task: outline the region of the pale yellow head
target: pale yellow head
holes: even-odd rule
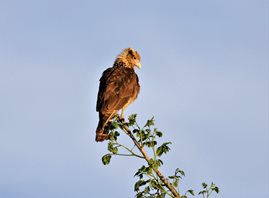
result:
[[[127,48],[123,50],[121,54],[117,56],[116,61],[117,62],[121,62],[125,63],[126,67],[134,68],[135,66],[139,68],[141,68],[141,64],[140,61],[141,59],[139,53],[132,48]]]

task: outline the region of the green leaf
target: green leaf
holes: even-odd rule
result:
[[[148,175],[152,174],[152,168],[151,167],[147,167],[143,165],[140,169],[137,169],[139,170],[135,173],[134,177],[138,176],[138,178],[139,176],[141,180],[142,179],[144,174],[148,174]]]
[[[188,198],[186,197],[188,196],[185,195],[181,196],[181,198]]]
[[[110,132],[108,135],[108,140],[111,141],[115,140],[114,137],[114,132]]]
[[[120,136],[120,133],[117,131],[112,131],[108,134],[108,138],[110,141],[114,141],[115,140],[116,141],[118,136]]]
[[[204,194],[208,191],[204,190],[202,192],[201,190],[198,194],[198,195],[203,194]]]
[[[189,193],[194,196],[194,190],[190,189],[186,192]]]
[[[137,135],[139,138],[139,142],[143,141],[147,139],[149,135],[145,133],[145,131],[144,130],[140,130],[139,134],[138,132]]]
[[[154,163],[152,167],[155,171],[156,170],[158,169],[158,164],[156,163]]]
[[[150,166],[153,165],[154,161],[151,157],[148,163]]]
[[[118,128],[118,126],[117,122],[113,121],[112,121],[109,127],[110,130],[113,130]]]
[[[152,188],[157,189],[159,189],[159,187],[158,183],[154,180],[150,180],[149,184]]]
[[[148,185],[144,190],[144,192],[143,190],[144,194],[148,194],[150,191],[150,189]]]
[[[109,154],[107,154],[102,157],[102,161],[104,165],[108,165],[110,162],[112,156]]]
[[[147,122],[145,126],[146,128],[146,126],[149,127],[154,125],[154,117],[153,117],[149,120],[147,120]]]
[[[161,131],[158,131],[155,127],[154,131],[158,137],[162,137],[163,135]]]
[[[178,167],[175,172],[175,176],[178,176],[178,172],[181,176],[185,176],[185,172],[184,171],[179,169]]]
[[[152,173],[152,168],[150,167],[146,167],[145,172],[146,174],[151,175]]]
[[[134,129],[133,132],[134,133],[138,133],[140,131],[138,129]]]
[[[151,167],[155,170],[159,169],[158,168],[161,164],[162,163],[158,160],[156,160],[150,159],[150,165],[149,163],[150,167]]]
[[[150,134],[151,132],[151,130],[150,129],[146,129],[144,130],[148,133],[146,134]]]
[[[128,117],[128,122],[129,120],[128,126],[133,126],[135,124],[136,120],[137,114],[133,114]]]
[[[113,148],[113,144],[114,143],[110,142],[108,144],[108,148],[107,146],[108,151],[112,152]]]
[[[164,198],[165,198],[166,193],[162,193],[162,194],[157,197]]]
[[[135,177],[140,175],[142,171],[140,170],[144,167],[146,166],[143,166],[139,169],[138,170],[135,174],[134,177]]]
[[[211,190],[213,190],[217,193],[219,193],[219,188],[217,186],[213,189]]]
[[[159,159],[157,159],[155,163],[158,165],[159,168],[162,164],[163,166],[163,161]]]
[[[117,137],[121,135],[120,134],[118,131],[115,131],[115,133],[114,137]],[[114,138],[116,139],[118,138]]]
[[[149,161],[149,167],[146,169],[149,169],[147,173],[149,174],[152,173],[152,167],[154,170],[159,169],[157,168],[163,164],[163,161],[159,159],[155,160],[151,158]]]
[[[173,183],[173,186],[176,187],[178,186],[179,180],[180,179],[176,178]]]
[[[134,190],[137,191],[139,191],[139,188],[144,185],[148,182],[148,180],[146,181],[142,180],[138,180],[135,184]]]
[[[109,142],[108,145],[108,149],[107,147],[108,151],[109,151],[114,154],[117,154],[118,152],[118,148],[113,146],[116,145],[112,142]]]
[[[155,146],[156,144],[157,146],[157,142],[155,141],[148,141],[143,144],[150,148]]]
[[[216,186],[217,185],[212,182],[210,188],[211,189],[217,193],[219,193],[219,188]]]
[[[118,148],[116,147],[114,147],[112,151],[113,154],[117,154],[118,152]]]
[[[203,188],[207,188],[208,185],[207,184],[203,182],[202,184]]]
[[[156,152],[157,156],[160,156],[165,153],[169,152],[170,148],[166,145],[171,144],[171,142],[165,142],[167,143],[163,143],[160,147],[157,148]]]
[[[143,198],[143,196],[144,192],[140,192],[136,194],[136,198]]]

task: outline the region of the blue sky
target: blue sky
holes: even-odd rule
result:
[[[172,141],[171,151],[164,159],[165,164],[161,169],[166,176],[171,173],[178,167],[186,171],[186,176],[180,185],[183,192],[191,187],[198,192],[201,183],[214,181],[221,189],[220,197],[268,198],[269,193],[268,102],[269,6],[268,0],[180,1],[91,1],[87,0],[67,1],[1,0],[0,5],[0,162],[0,197],[6,198],[111,197],[133,197],[134,173],[144,162],[126,158],[113,158],[109,166],[103,166],[100,159],[106,152],[106,143],[95,143],[95,130],[98,122],[95,107],[99,79],[103,71],[113,63],[115,57],[123,48],[132,47],[140,52],[142,59],[142,68],[137,72],[140,78],[141,90],[139,97],[126,111],[126,115],[138,113],[138,121],[142,124],[154,115],[158,129],[164,132],[164,141]],[[128,144],[128,140],[122,135],[122,142]]]

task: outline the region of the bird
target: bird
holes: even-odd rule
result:
[[[98,125],[96,131],[96,135],[95,142],[102,142],[108,139],[108,130],[112,119],[121,109],[120,120],[124,120],[124,112],[127,107],[136,99],[139,93],[140,89],[139,79],[135,71],[135,67],[141,69],[141,58],[139,53],[130,47],[123,50],[116,58],[112,67],[107,68],[103,73],[99,81],[99,88],[97,97],[96,110],[99,114],[99,120]]]

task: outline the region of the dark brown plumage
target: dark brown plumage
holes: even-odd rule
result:
[[[124,119],[124,110],[136,99],[139,92],[140,88],[138,77],[134,70],[135,65],[139,68],[141,67],[140,60],[140,56],[137,51],[131,48],[128,48],[123,50],[121,54],[117,56],[115,61],[113,67],[109,68],[104,71],[100,80],[99,90],[97,100],[96,111],[99,112],[99,122],[96,131],[96,142],[103,141],[108,139],[108,134],[109,122],[116,113],[120,110],[122,110],[120,117],[122,119]]]

